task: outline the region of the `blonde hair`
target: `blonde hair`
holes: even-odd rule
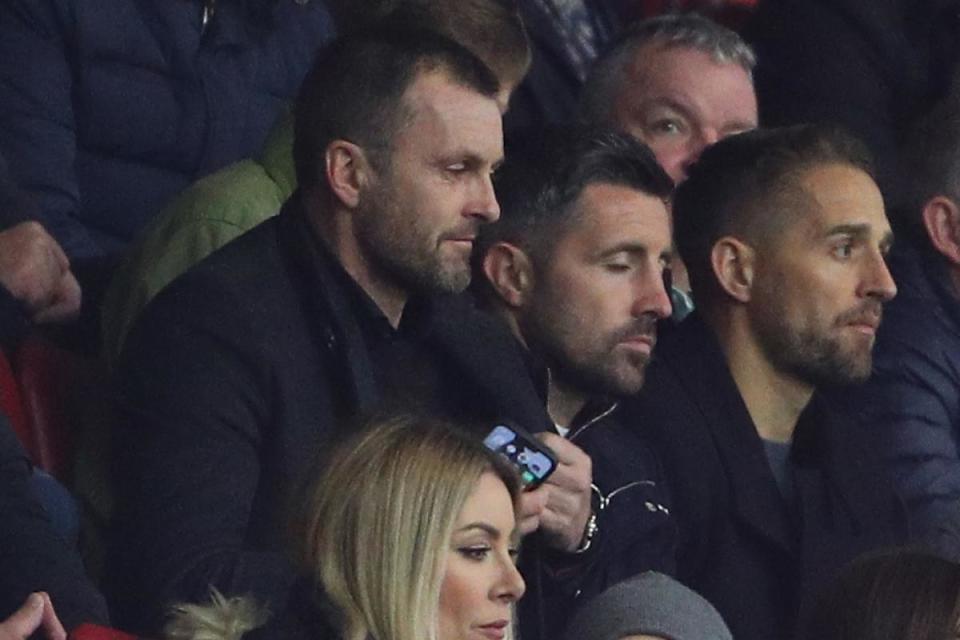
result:
[[[333,457],[303,507],[303,566],[312,570],[315,580],[344,617],[343,640],[436,640],[440,586],[443,578],[445,555],[459,513],[483,473],[491,470],[503,480],[516,506],[520,485],[515,473],[505,461],[488,451],[479,440],[441,422],[426,418],[396,417],[375,423]]]

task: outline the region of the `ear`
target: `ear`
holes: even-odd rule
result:
[[[325,161],[326,179],[332,193],[348,208],[355,208],[359,202],[361,189],[370,179],[369,173],[371,169],[362,148],[357,145],[344,140],[335,140],[327,146],[325,153]]]
[[[745,303],[750,301],[754,276],[755,258],[755,251],[739,239],[727,236],[720,239],[715,243],[711,251],[711,266],[720,288],[737,301]]]
[[[528,255],[521,249],[511,244],[503,242],[497,242],[488,249],[483,258],[482,267],[484,274],[491,286],[503,302],[511,308],[521,308],[527,303],[534,284],[533,267]]]
[[[955,201],[945,196],[936,196],[926,203],[922,212],[923,222],[933,247],[955,265],[960,265],[960,209]]]

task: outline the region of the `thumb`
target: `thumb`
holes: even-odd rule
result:
[[[0,624],[0,638],[14,640],[20,640],[28,638],[40,625],[43,614],[44,602],[40,594],[34,593],[27,598],[24,604],[5,621]]]

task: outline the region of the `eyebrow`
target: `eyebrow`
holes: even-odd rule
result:
[[[486,533],[494,539],[499,539],[502,535],[501,531],[497,528],[485,522],[473,522],[457,529],[456,533],[462,533],[474,530],[478,530]]]

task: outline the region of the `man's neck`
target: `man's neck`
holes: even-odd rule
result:
[[[382,270],[368,260],[358,245],[347,216],[339,216],[332,212],[324,212],[319,215],[315,214],[312,208],[318,206],[316,202],[308,200],[304,203],[309,213],[307,217],[314,232],[320,240],[340,263],[346,272],[374,302],[394,329],[398,328],[409,293],[390,279],[380,276]]]
[[[554,424],[564,428],[570,428],[577,415],[587,403],[588,396],[556,379],[554,375],[550,375],[547,396],[547,412]]]
[[[717,322],[713,325],[730,370],[757,431],[762,439],[777,442],[791,442],[800,415],[811,399],[814,389],[812,385],[777,370],[766,356],[754,337],[741,322]]]

